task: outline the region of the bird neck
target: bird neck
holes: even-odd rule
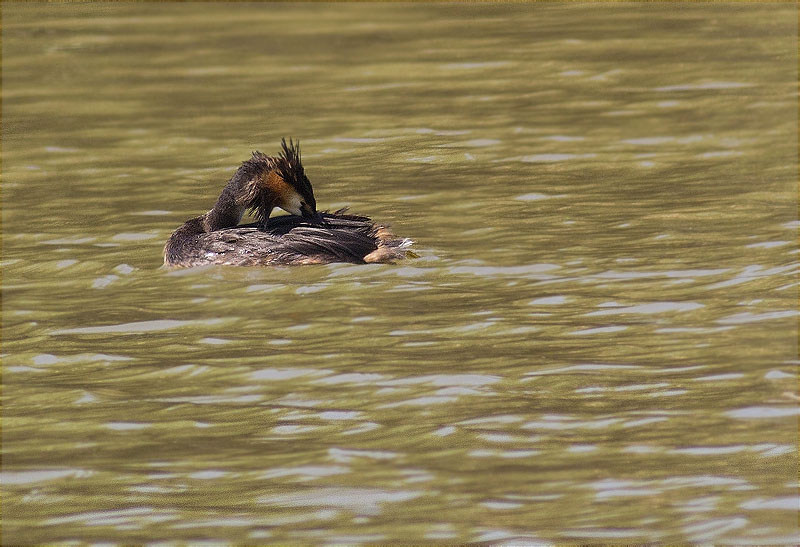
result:
[[[209,232],[237,226],[241,220],[247,206],[237,203],[236,195],[236,189],[233,184],[229,183],[223,190],[213,208],[203,216],[203,231]]]

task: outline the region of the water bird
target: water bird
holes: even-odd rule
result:
[[[385,226],[377,224],[368,217],[350,214],[344,209],[333,212],[318,212],[311,184],[305,173],[301,160],[299,142],[281,140],[281,155],[273,157],[257,151],[237,169],[224,188],[212,209],[202,215],[188,220],[171,234],[164,248],[164,264],[169,267],[191,267],[207,265],[261,266],[339,263],[389,263],[414,255],[410,250],[411,240],[397,237]],[[239,226],[245,211],[252,213],[256,222]],[[289,215],[269,218],[276,207],[285,210]]]

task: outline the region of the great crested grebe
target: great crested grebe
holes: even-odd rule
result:
[[[338,262],[361,263],[392,262],[413,255],[409,249],[411,240],[395,237],[385,226],[377,225],[367,217],[345,214],[343,209],[333,213],[317,212],[314,194],[301,162],[299,144],[283,139],[281,156],[271,157],[257,151],[241,165],[226,185],[213,208],[206,213],[187,221],[170,236],[164,248],[164,264],[169,267],[190,267],[214,264],[244,266],[315,264]],[[255,215],[256,223],[238,225],[247,209]],[[291,215],[269,219],[275,206],[284,210]]]

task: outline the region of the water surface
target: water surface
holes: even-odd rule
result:
[[[224,5],[206,4],[3,4],[3,316],[3,538],[6,543],[197,541],[301,543],[641,543],[797,543],[797,11],[792,4],[480,5]],[[160,268],[162,243],[179,223],[210,208],[225,181],[254,148],[276,154],[281,136],[299,137],[319,206],[372,215],[415,241],[420,258],[398,265],[339,265],[257,269],[211,268],[170,272]]]

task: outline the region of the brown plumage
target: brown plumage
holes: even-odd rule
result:
[[[338,262],[360,263],[393,262],[413,254],[408,248],[411,244],[410,240],[395,237],[385,226],[377,225],[367,217],[347,214],[342,210],[332,213],[316,211],[316,203],[310,182],[305,175],[300,158],[299,144],[283,142],[281,156],[272,157],[256,152],[244,162],[226,185],[212,210],[185,223],[170,236],[164,250],[164,264],[171,267],[189,267],[213,264],[248,266],[311,264]],[[253,212],[258,222],[237,227],[246,208]],[[292,215],[269,219],[273,207],[281,207]]]

